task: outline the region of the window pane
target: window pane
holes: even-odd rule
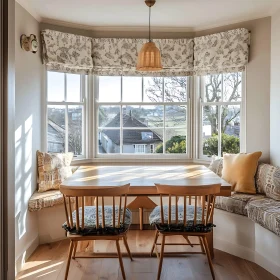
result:
[[[65,106],[61,106],[49,105],[47,110],[48,114],[48,131],[47,136],[48,148],[48,152],[52,152],[56,153],[65,152]]]
[[[118,128],[117,130],[113,129],[111,130],[107,129],[100,129],[98,133],[98,152],[99,154],[114,153],[120,153],[120,131]]]
[[[223,74],[223,101],[227,102],[234,101],[236,102],[241,101],[242,89],[242,73],[240,72],[238,73],[231,73]]]
[[[98,123],[99,127],[120,127],[120,106],[99,106],[98,115]]]
[[[78,74],[68,74],[66,75],[67,83],[67,101],[70,102],[80,102],[81,100],[81,92],[80,75]]]
[[[222,155],[223,153],[224,152],[229,153],[233,153],[235,154],[240,152],[240,105],[231,105],[229,106],[222,106],[221,111],[221,118],[222,128],[221,126],[222,134],[222,141],[221,145]]]
[[[166,129],[166,145],[165,149],[166,153],[174,153],[185,154],[186,152],[186,136],[187,130],[185,129],[176,129],[172,128],[174,129]]]
[[[123,100],[121,101],[126,102],[141,102],[142,100],[142,77],[123,77],[123,94],[122,96]]]
[[[64,100],[65,89],[64,86],[64,73],[54,72],[52,72],[48,71],[47,76],[47,91],[48,101],[59,102],[65,101]]]
[[[203,155],[210,156],[214,155],[218,155],[218,106],[210,105],[208,106],[203,106],[202,125],[203,150]]]
[[[219,75],[209,75],[205,76],[205,89],[204,102],[217,102],[221,101],[222,83],[222,74],[217,74]]]
[[[123,126],[126,127],[163,127],[163,106],[123,106]]]
[[[186,120],[186,113],[187,109],[186,106],[182,105],[183,106],[165,106],[165,126],[168,127],[172,127],[185,126],[187,125]]]
[[[164,85],[165,101],[168,102],[186,102],[187,98],[187,77],[172,77],[168,78],[164,78]]]
[[[83,106],[78,106],[70,105],[72,106],[68,106],[68,151],[74,153],[74,155],[82,155],[83,151]]]
[[[123,132],[123,153],[143,153],[145,154],[158,152],[156,153],[162,153],[162,149],[163,129],[151,129],[145,128],[147,129],[124,129]],[[159,151],[156,151],[157,147],[159,147]],[[161,146],[161,151],[160,149]]]
[[[117,102],[121,101],[121,77],[119,76],[100,76],[99,79],[99,102]]]
[[[159,77],[144,77],[144,100],[142,101],[147,102],[163,102],[163,78]]]

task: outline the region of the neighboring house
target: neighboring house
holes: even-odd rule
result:
[[[64,139],[65,129],[60,126],[54,122],[49,119],[48,120],[48,144],[48,152],[59,153],[64,152],[65,148],[64,147]]]
[[[140,153],[138,154],[154,153],[158,145],[162,143],[162,137],[158,134],[149,128],[143,123],[132,116],[124,113],[123,116],[123,153]],[[100,152],[109,153],[120,153],[120,129],[103,129],[99,136],[99,139],[101,147]],[[115,128],[120,128],[120,114],[117,114],[112,121],[107,124],[106,127]],[[135,127],[138,129],[124,129],[127,127],[131,128]]]

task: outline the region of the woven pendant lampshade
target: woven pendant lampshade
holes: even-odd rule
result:
[[[162,70],[161,55],[159,50],[156,46],[154,42],[152,42],[150,34],[150,25],[151,7],[155,4],[155,0],[146,0],[145,2],[146,4],[149,8],[149,42],[144,44],[141,49],[138,55],[138,60],[136,69],[139,71],[157,71]]]
[[[140,71],[158,71],[162,69],[161,59],[161,55],[159,50],[156,46],[154,42],[149,42],[144,44],[139,53],[138,57],[137,70]]]

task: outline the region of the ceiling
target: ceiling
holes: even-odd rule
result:
[[[270,16],[280,8],[280,0],[157,0],[156,4],[152,9],[152,18],[151,23],[154,28],[181,29],[192,31],[253,19]],[[59,0],[17,0],[20,4],[32,14],[39,21],[57,24],[79,25],[89,28],[99,27],[112,28],[127,28],[146,27],[148,22],[148,9],[143,0]]]

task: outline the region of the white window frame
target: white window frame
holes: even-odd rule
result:
[[[86,79],[86,75],[80,74],[80,91],[81,97],[80,102],[71,102],[65,101],[67,97],[67,73],[63,73],[64,75],[64,101],[59,102],[55,101],[48,101],[48,72],[56,72],[54,71],[49,71],[45,70],[45,94],[44,98],[45,102],[44,107],[44,126],[43,124],[44,130],[44,149],[47,153],[48,149],[48,109],[47,109],[49,105],[61,105],[65,106],[65,152],[68,152],[68,106],[75,105],[83,107],[82,124],[83,122],[82,131],[82,155],[75,155],[73,160],[78,159],[84,159],[88,157],[87,148],[88,143],[87,137],[88,133],[87,132],[87,125],[88,113],[87,115],[88,110],[87,105],[88,87],[89,81],[88,76]]]
[[[187,122],[187,153],[185,154],[136,154],[100,154],[97,158],[96,143],[98,140],[98,127],[96,115],[98,105],[96,101],[98,97],[98,76],[88,75],[87,83],[80,82],[84,85],[82,90],[84,110],[83,143],[83,155],[75,157],[73,160],[82,164],[92,162],[111,162],[113,158],[115,161],[139,162],[149,160],[149,162],[162,162],[162,160],[167,160],[170,162],[182,162],[186,163],[191,162],[206,164],[212,159],[206,156],[202,156],[202,110],[201,99],[202,91],[201,78],[196,76],[192,77],[188,77]],[[246,152],[246,69],[242,74],[242,95],[240,121],[241,126],[240,135],[240,152]],[[44,95],[42,99],[42,128],[43,150],[47,151],[47,135],[48,123],[47,108],[48,104],[61,105],[66,105],[66,102],[47,102],[47,71],[45,67],[44,81]],[[123,103],[123,105],[133,105],[136,103]],[[141,103],[141,105],[151,105],[150,101],[149,103]],[[69,105],[78,105],[76,103],[69,102]],[[104,102],[104,106],[112,103]],[[120,103],[115,104],[120,106]],[[156,104],[161,106],[161,103]]]
[[[240,105],[240,152],[245,153],[246,151],[246,71],[242,71],[242,88],[241,101],[235,102],[204,102],[203,98],[204,90],[204,76],[198,77],[196,83],[198,94],[197,108],[198,113],[196,118],[198,122],[196,126],[198,129],[197,134],[198,144],[196,148],[197,154],[196,159],[206,161],[211,161],[211,156],[203,155],[203,106],[208,105],[217,105],[219,111],[218,115],[220,119],[220,111],[221,106],[226,105]],[[219,133],[219,141],[220,145],[218,145],[218,155],[216,156],[222,157],[221,150],[221,120],[219,119],[218,125]]]
[[[145,154],[146,146],[146,144],[136,144],[134,145],[135,147],[135,153],[138,154]]]
[[[93,86],[94,90],[93,119],[94,117],[93,135],[94,139],[93,143],[94,147],[94,152],[93,157],[96,159],[107,159],[128,160],[132,159],[141,160],[144,158],[158,161],[163,159],[170,160],[174,159],[178,160],[182,160],[186,162],[191,160],[191,146],[190,142],[192,137],[190,126],[191,111],[190,106],[190,97],[192,85],[192,80],[190,77],[186,77],[187,79],[187,97],[186,102],[99,102],[99,76],[94,76]],[[187,130],[186,139],[187,146],[186,149],[186,153],[182,154],[176,153],[172,154],[166,153],[159,154],[155,153],[153,154],[147,153],[143,154],[127,153],[122,153],[100,154],[99,155],[97,147],[98,139],[98,106],[127,106],[125,105],[138,106],[154,106],[152,105],[162,106],[175,105],[186,105],[187,110],[187,114],[186,129]],[[165,124],[163,124],[163,132],[165,136]],[[122,78],[121,80],[121,99],[122,97]],[[142,96],[144,93],[144,88],[142,83]],[[157,127],[149,127],[151,130],[159,128]],[[165,152],[165,143],[163,140],[163,149]],[[120,145],[120,149],[122,152],[122,145]],[[163,94],[164,92],[164,82],[163,84]],[[132,128],[135,129],[144,129],[142,128]],[[165,108],[163,113],[165,116]],[[164,95],[163,98],[164,101]]]

